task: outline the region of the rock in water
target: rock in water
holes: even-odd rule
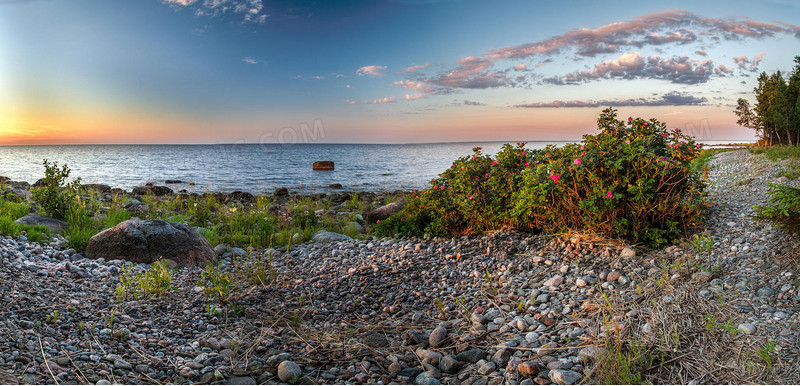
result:
[[[48,228],[52,232],[56,233],[60,233],[64,232],[68,229],[68,225],[66,222],[45,216],[33,214],[30,214],[15,220],[15,223],[32,226],[43,226]]]
[[[296,382],[302,375],[302,371],[299,365],[291,361],[286,360],[280,363],[277,370],[278,376],[282,382]]]
[[[317,242],[338,242],[352,240],[352,238],[346,235],[341,234],[333,232],[325,231],[326,230],[321,230],[317,232],[312,236],[312,241]]]
[[[169,259],[174,261],[177,265],[182,267],[201,266],[206,262],[214,259],[216,255],[208,241],[192,229],[182,223],[172,223],[162,220],[143,221],[136,219],[132,219],[123,222],[90,238],[87,244],[85,256],[92,259],[103,258],[107,260],[120,259],[140,263],[151,263],[160,259]]]
[[[366,224],[375,224],[379,221],[384,220],[403,209],[405,201],[401,199],[378,208],[374,210],[367,214],[366,219]]]
[[[332,161],[317,161],[313,163],[312,168],[314,170],[334,170],[334,162]]]

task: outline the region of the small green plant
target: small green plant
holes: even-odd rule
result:
[[[786,185],[774,184],[769,184],[768,194],[771,196],[768,205],[762,206],[755,206],[756,218],[761,219],[769,220],[778,227],[790,233],[800,234],[800,189]]]
[[[78,325],[78,330],[79,332],[83,332],[86,328],[85,323],[82,321],[80,321]]]
[[[715,243],[713,236],[711,236],[705,233],[695,234],[690,242],[695,249],[698,253],[705,253],[707,254],[712,252],[714,243]]]
[[[228,302],[228,298],[235,290],[234,286],[230,277],[228,274],[222,271],[222,263],[218,262],[216,265],[208,261],[205,268],[201,273],[201,278],[198,280],[197,285],[203,288],[203,292],[208,297],[215,297],[219,302],[224,304]]]
[[[768,341],[763,348],[758,349],[756,353],[758,354],[765,363],[769,369],[772,369],[775,359],[775,355],[776,351],[775,346],[775,341]]]
[[[46,322],[49,324],[54,325],[58,324],[60,315],[58,310],[54,310],[47,316],[46,317]]]
[[[116,300],[119,302],[138,298],[139,288],[136,286],[137,282],[137,277],[132,272],[133,265],[129,263],[121,266],[120,273],[119,282],[115,290]]]
[[[223,312],[223,310],[219,308],[215,305],[210,304],[206,304],[205,309],[207,314],[211,316],[221,316]]]
[[[163,295],[175,287],[171,285],[172,277],[172,270],[168,268],[168,263],[162,259],[153,263],[151,269],[144,273],[145,274],[138,275],[138,284],[143,294],[159,297]]]
[[[113,330],[116,316],[116,310],[111,310],[108,314],[103,316],[104,322],[105,320],[107,327]]]
[[[267,261],[259,257],[256,251],[249,251],[245,257],[235,257],[233,260],[234,271],[238,277],[253,285],[260,285],[264,286],[269,284],[277,278],[277,273],[274,268],[273,263],[274,250],[270,250]]]
[[[705,327],[708,331],[712,332],[716,330],[717,325],[715,316],[710,314],[705,314],[707,315],[704,315],[706,319]]]

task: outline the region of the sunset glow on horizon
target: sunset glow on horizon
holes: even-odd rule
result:
[[[341,2],[242,0],[150,0],[133,2],[20,0],[0,4],[0,145],[56,144],[233,143],[282,142],[290,130],[296,140],[324,143],[400,143],[484,141],[574,140],[594,131],[598,113],[609,105],[619,109],[620,117],[636,116],[658,119],[706,140],[753,140],[752,130],[737,126],[733,112],[737,98],[751,99],[759,72],[790,71],[800,50],[800,8],[793,2],[674,2],[559,3],[401,0]],[[305,125],[317,131],[311,139],[297,137]]]

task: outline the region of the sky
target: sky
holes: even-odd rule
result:
[[[111,143],[390,143],[490,141],[577,140],[596,131],[596,119],[604,107],[618,108],[620,117],[656,118],[703,140],[751,140],[754,132],[737,126],[733,111],[738,97],[752,100],[759,72],[790,71],[800,50],[800,5],[793,1],[514,1],[400,0],[380,1],[158,0],[117,1],[97,0],[0,0],[0,145]]]

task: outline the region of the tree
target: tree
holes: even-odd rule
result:
[[[737,101],[737,106],[735,112],[738,118],[737,124],[744,127],[750,128],[756,131],[756,135],[761,137],[762,139],[766,139],[765,133],[761,132],[762,126],[758,116],[752,110],[748,101],[740,97]]]
[[[740,98],[734,111],[738,118],[737,123],[742,126],[754,129],[760,138],[770,144],[800,144],[800,56],[796,56],[795,61],[795,67],[786,79],[780,71],[769,75],[763,71],[758,78],[758,85],[754,88],[755,104],[752,108],[747,100]]]

